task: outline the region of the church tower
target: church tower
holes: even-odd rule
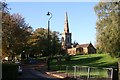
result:
[[[71,48],[71,33],[69,33],[69,29],[68,20],[68,16],[66,11],[65,17],[64,30],[64,32],[62,34],[62,48],[65,49]]]

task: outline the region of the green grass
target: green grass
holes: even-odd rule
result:
[[[88,67],[88,66],[92,68],[93,69],[89,69],[92,71],[90,71],[90,75],[91,77],[100,78],[108,78],[108,75],[107,70],[101,68],[110,68],[114,67],[114,68],[116,67],[117,69],[117,64],[118,60],[117,58],[113,58],[107,54],[90,54],[88,55],[80,55],[72,56],[70,61],[65,61],[65,59],[62,59],[61,63],[59,64],[58,65],[57,60],[52,60],[51,64],[50,65],[51,68],[49,69],[58,71],[63,72],[67,72],[69,74],[74,74],[74,69],[73,68],[72,66],[84,66]],[[88,73],[87,68],[82,67],[80,71],[78,70],[75,74],[77,76],[82,75],[80,76],[87,77],[88,75]],[[68,66],[69,67],[67,70],[65,66]],[[93,68],[91,67],[95,67]]]
[[[107,71],[108,73],[108,71],[104,69],[95,68],[97,69],[93,70],[91,69],[89,74],[88,71],[83,69],[79,70],[76,71],[75,74],[74,73],[74,69],[71,69],[65,70],[66,69],[62,70],[57,71],[59,72],[67,73],[69,75],[75,75],[75,76],[80,77],[84,77],[85,78],[86,77],[87,79],[88,75],[92,78],[109,78]]]
[[[70,66],[83,66],[98,67],[117,67],[117,63],[118,59],[117,58],[113,58],[107,54],[90,54],[88,55],[80,55],[72,56],[70,61],[64,61],[66,60],[61,61],[61,65]],[[53,66],[58,65],[58,64],[54,59],[52,63],[51,61],[51,65]]]

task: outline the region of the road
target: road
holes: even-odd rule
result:
[[[35,71],[33,67],[25,66],[27,67],[23,67],[23,71],[22,75],[20,75],[18,80],[59,80],[59,79],[52,77],[46,74],[40,72],[36,70]]]

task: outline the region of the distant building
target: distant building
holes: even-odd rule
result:
[[[86,54],[89,53],[87,54],[96,53],[96,49],[94,47],[91,42],[87,44],[81,44],[77,46],[83,48],[83,52]]]
[[[71,48],[71,40],[72,42],[71,37],[71,33],[69,33],[69,29],[68,20],[67,12],[66,11],[65,19],[64,28],[64,32],[62,34],[62,48],[65,49]]]
[[[92,44],[93,43],[90,43],[86,44],[82,44],[78,45],[75,47],[74,47],[67,49],[67,52],[71,55],[76,55],[77,53],[84,54],[91,54],[96,53],[96,50]]]
[[[69,53],[71,55],[76,55],[78,53],[87,54],[96,53],[96,49],[95,48],[92,44],[91,42],[86,44],[78,44],[75,46],[73,46],[71,42],[72,42],[71,35],[73,34],[69,32],[68,18],[67,12],[66,11],[65,17],[64,30],[64,32],[62,34],[62,48],[68,52],[66,53]]]

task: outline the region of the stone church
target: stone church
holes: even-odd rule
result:
[[[62,34],[62,48],[67,51],[67,53],[71,55],[75,55],[79,53],[84,54],[91,54],[96,53],[96,49],[95,48],[92,44],[90,41],[90,43],[82,44],[78,44],[75,46],[72,45],[72,38],[71,40],[72,33],[69,32],[68,16],[66,11],[65,17],[64,28],[64,32]]]

